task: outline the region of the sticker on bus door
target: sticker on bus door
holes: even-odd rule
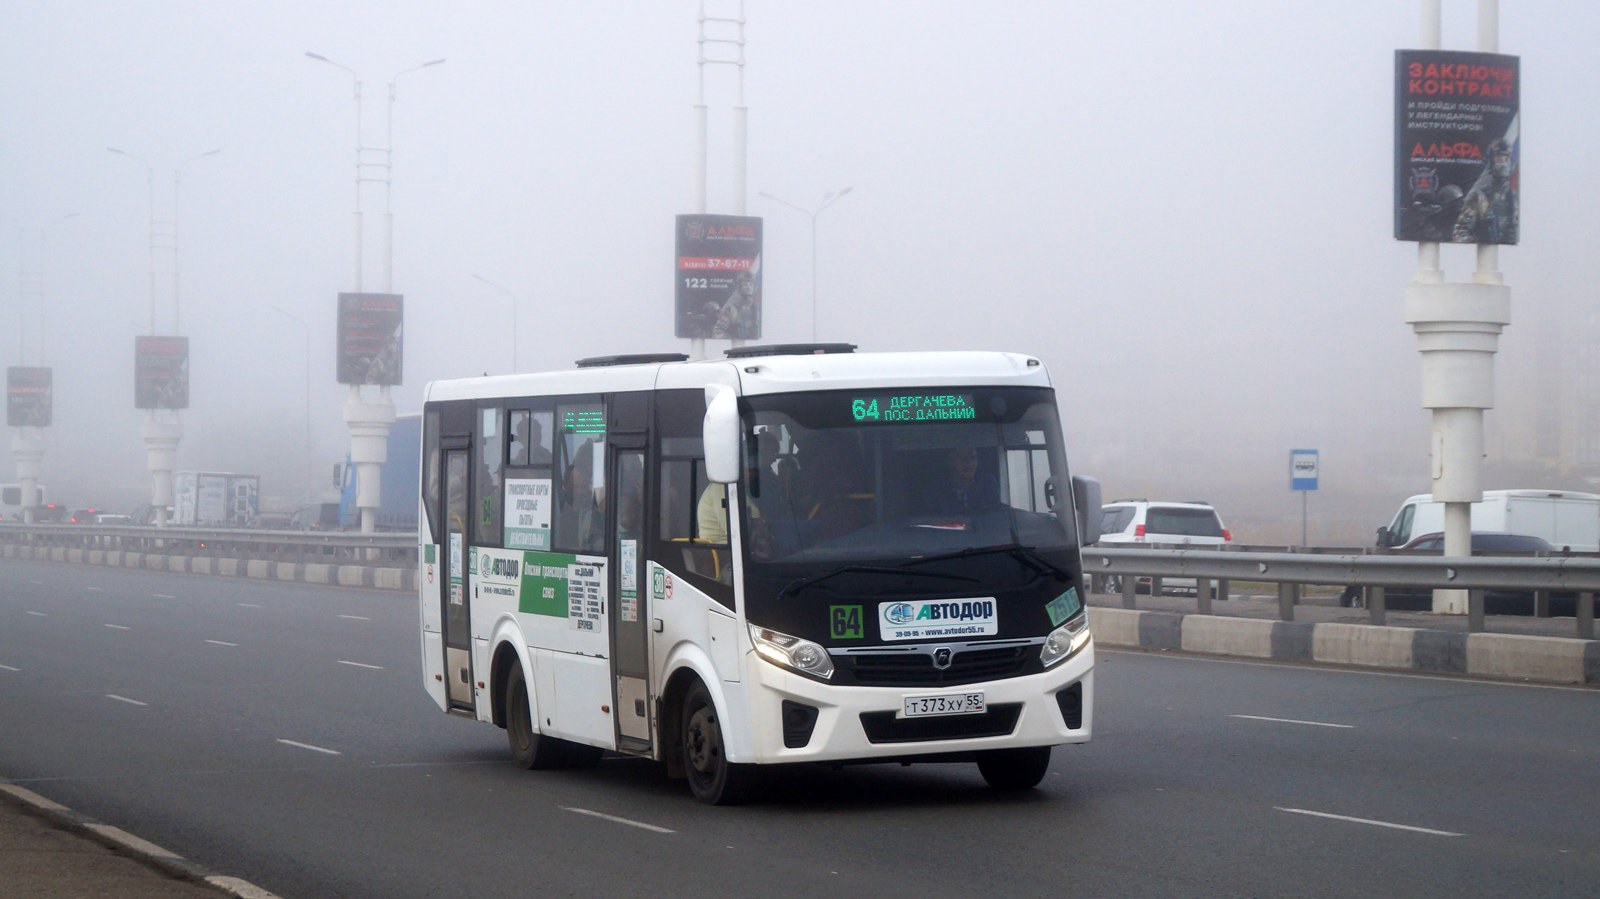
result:
[[[463,535],[459,533],[450,533],[450,558],[449,562],[450,582],[450,602],[457,605],[462,604],[464,598],[463,583]]]
[[[627,539],[620,541],[619,566],[620,617],[623,622],[636,622],[638,618],[637,577],[637,540]]]

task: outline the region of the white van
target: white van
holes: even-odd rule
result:
[[[1482,501],[1471,505],[1471,531],[1476,532],[1498,532],[1541,537],[1558,547],[1580,552],[1600,552],[1600,495],[1568,491],[1520,489],[1484,491]],[[1444,530],[1444,504],[1432,500],[1431,493],[1408,497],[1388,526],[1378,530],[1377,545],[1381,547],[1402,546],[1415,536]]]
[[[22,494],[22,485],[15,483],[0,484],[0,522],[11,523],[21,523],[24,519],[24,509]],[[46,488],[42,483],[36,486],[37,494],[35,500],[38,505],[46,503]]]

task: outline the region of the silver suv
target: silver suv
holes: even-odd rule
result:
[[[1231,534],[1224,526],[1214,508],[1209,503],[1193,502],[1153,502],[1143,499],[1118,500],[1102,506],[1101,544],[1144,544],[1218,546],[1232,541]]]

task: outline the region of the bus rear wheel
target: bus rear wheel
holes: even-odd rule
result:
[[[1008,791],[1031,789],[1040,783],[1047,772],[1051,756],[1050,746],[985,751],[978,753],[977,765],[986,782],[994,789]]]
[[[704,684],[697,681],[688,689],[682,708],[681,751],[688,782],[696,800],[706,804],[719,805],[737,804],[750,798],[755,777],[754,766],[731,763],[726,758],[721,721],[711,696]]]
[[[569,764],[569,746],[566,742],[537,734],[533,730],[530,704],[525,680],[520,664],[513,664],[507,676],[506,701],[506,731],[511,753],[518,764],[525,769],[551,769]]]

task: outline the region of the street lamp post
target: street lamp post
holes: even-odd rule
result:
[[[811,275],[812,287],[812,342],[816,342],[818,338],[817,315],[817,220],[821,213],[835,202],[853,190],[848,185],[837,192],[829,192],[824,194],[821,202],[814,210],[805,208],[762,191],[758,195],[794,209],[808,216],[811,221],[811,245],[812,267]]]
[[[12,441],[13,454],[16,464],[25,524],[34,521],[33,507],[39,504],[38,487],[46,441],[44,427],[27,426],[18,427]],[[38,351],[36,363],[44,366],[45,354],[44,323],[45,293],[45,277],[48,233],[51,226],[77,217],[78,213],[74,212],[46,222],[40,226],[39,267],[35,275],[35,293],[37,312],[36,330]],[[27,365],[26,316],[27,273],[24,262],[24,228],[18,222],[19,270],[19,328],[18,365]]]
[[[517,373],[521,371],[518,362],[518,332],[517,317],[518,297],[514,292],[475,273],[473,278],[505,294],[510,303],[512,315],[512,353],[513,361],[512,372]]]
[[[312,473],[310,380],[311,380],[310,348],[311,330],[309,324],[300,318],[274,305],[272,309],[288,318],[302,327],[304,335],[305,352],[304,383],[304,428],[305,444],[304,477],[305,500],[308,504],[313,501]]]
[[[370,181],[383,183],[385,192],[385,203],[383,292],[392,294],[393,222],[391,205],[393,146],[392,116],[395,97],[395,83],[400,75],[444,63],[445,59],[437,59],[396,72],[388,81],[386,144],[381,147],[366,147],[362,137],[362,82],[356,70],[308,50],[305,56],[326,63],[349,73],[353,79],[356,104],[356,143],[354,292],[363,291],[363,250],[364,234],[361,191],[363,183]],[[380,385],[377,402],[366,403],[360,384],[350,384],[343,415],[351,434],[350,458],[357,471],[356,505],[360,512],[362,533],[370,533],[376,530],[376,513],[381,497],[381,467],[387,457],[387,435],[396,415],[388,385]]]
[[[159,249],[170,250],[172,262],[172,334],[181,334],[181,312],[179,254],[179,189],[182,167],[197,160],[219,154],[221,149],[213,149],[179,161],[172,169],[172,218],[165,221],[156,219],[155,204],[154,167],[150,161],[116,147],[107,147],[108,151],[131,159],[144,165],[147,170],[149,213],[148,267],[149,289],[148,331],[151,336],[158,334],[156,256]],[[141,433],[147,447],[147,467],[152,477],[152,502],[158,527],[167,524],[166,509],[173,501],[173,473],[176,467],[176,454],[183,432],[180,409],[161,410],[147,409]]]

